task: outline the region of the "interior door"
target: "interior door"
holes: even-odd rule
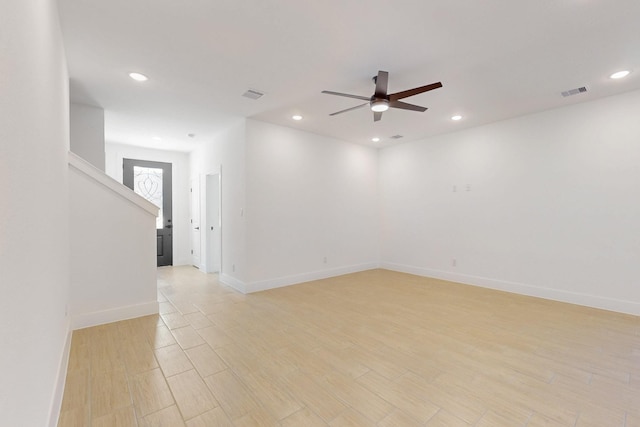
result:
[[[157,266],[164,266],[172,265],[173,261],[172,250],[172,234],[173,230],[172,215],[172,163],[166,163],[133,159],[123,159],[123,183],[135,192],[160,208],[159,215],[156,220],[157,238]]]
[[[212,273],[219,272],[221,267],[221,229],[220,206],[220,174],[211,174],[206,176],[206,231],[205,235],[206,245],[206,273]]]
[[[192,259],[192,265],[199,268],[201,264],[201,238],[200,215],[200,186],[199,177],[191,179],[190,202],[191,226],[191,241],[192,247],[191,251]]]

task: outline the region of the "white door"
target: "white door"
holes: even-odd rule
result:
[[[206,273],[212,273],[219,272],[221,265],[221,228],[220,205],[220,174],[212,174],[206,176],[206,230],[205,234],[206,246]]]
[[[201,238],[200,215],[200,185],[199,178],[197,177],[191,180],[190,199],[191,233],[191,244],[192,264],[200,269],[201,255]]]

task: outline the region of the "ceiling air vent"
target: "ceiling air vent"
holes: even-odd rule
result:
[[[587,88],[585,87],[579,87],[581,88],[577,88],[561,92],[562,97],[566,97],[576,95],[582,93],[587,92]]]
[[[390,139],[395,139],[395,140],[399,139],[403,137],[402,135],[393,135],[395,136],[391,136]]]
[[[265,94],[263,93],[253,89],[250,89],[246,91],[242,96],[255,100],[256,100],[263,96]]]

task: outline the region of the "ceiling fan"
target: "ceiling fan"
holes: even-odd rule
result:
[[[403,102],[399,100],[405,98],[442,87],[442,82],[435,83],[391,94],[387,94],[388,80],[388,71],[378,71],[377,76],[372,77],[376,86],[374,94],[370,97],[361,96],[329,91],[322,91],[322,93],[369,101],[357,106],[346,109],[330,114],[332,116],[340,114],[360,108],[369,105],[374,115],[374,121],[378,121],[382,118],[382,113],[390,108],[395,108],[423,112],[428,108]]]

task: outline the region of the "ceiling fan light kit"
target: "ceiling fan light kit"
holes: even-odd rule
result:
[[[435,83],[391,94],[387,94],[388,80],[388,72],[384,71],[378,71],[378,74],[373,79],[376,86],[374,94],[370,97],[361,96],[329,91],[322,91],[322,93],[339,96],[368,101],[366,103],[330,114],[332,116],[357,109],[369,105],[374,114],[374,121],[379,121],[382,116],[382,112],[386,111],[390,108],[394,108],[422,112],[426,111],[428,108],[400,101],[402,99],[442,87],[442,82]]]
[[[384,99],[376,99],[376,100],[370,102],[371,109],[372,111],[377,112],[383,112],[388,110],[389,108],[389,101],[388,101]]]

